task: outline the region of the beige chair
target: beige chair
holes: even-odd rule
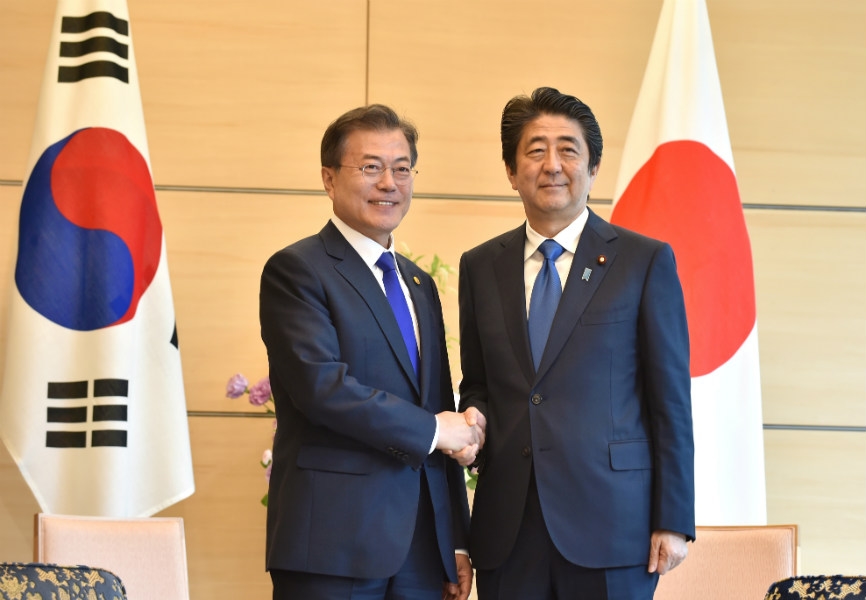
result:
[[[37,514],[35,526],[35,561],[65,565],[84,564],[105,569],[117,574],[123,582],[129,600],[189,600],[189,589],[183,520],[179,518],[133,518],[129,519]]]
[[[773,525],[764,526],[697,527],[696,542],[689,544],[689,555],[679,567],[661,577],[654,600],[703,600],[762,599],[773,582],[795,575],[796,569],[797,525]]]

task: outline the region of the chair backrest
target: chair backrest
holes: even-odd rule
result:
[[[799,600],[819,598],[853,600],[866,600],[866,576],[838,575],[802,575],[785,579],[771,584],[764,600]]]
[[[17,600],[35,598],[68,598],[72,600],[95,598],[106,600],[127,600],[123,584],[116,575],[103,569],[97,569],[82,565],[63,567],[56,565],[37,563],[0,563],[0,600]]]
[[[661,576],[654,600],[718,600],[734,598],[762,598],[771,583],[796,574],[797,525],[771,525],[763,526],[697,527],[696,542],[689,545],[689,553],[685,561],[671,572]]]
[[[36,515],[35,534],[35,561],[65,565],[84,564],[105,569],[117,574],[123,580],[129,600],[189,600],[189,589],[183,520],[179,518],[134,518],[126,519],[40,514]]]

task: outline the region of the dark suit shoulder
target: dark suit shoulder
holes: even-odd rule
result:
[[[514,243],[518,243],[523,244],[525,237],[525,224],[522,224],[516,228],[499,235],[478,245],[463,254],[468,258],[472,258],[478,255],[484,255],[492,252],[497,253],[506,247]]]

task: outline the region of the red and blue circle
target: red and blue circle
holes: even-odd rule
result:
[[[18,255],[15,274],[16,285],[22,297],[36,312],[60,326],[79,331],[94,331],[132,320],[142,297],[155,276],[160,260],[163,232],[158,213],[150,170],[144,157],[124,135],[112,129],[94,127],[79,130],[47,148],[36,163],[25,188],[20,214]]]

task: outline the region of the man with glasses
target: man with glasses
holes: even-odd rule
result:
[[[260,314],[262,337],[267,349],[277,418],[267,520],[266,565],[273,579],[275,600],[414,600],[467,599],[473,572],[467,555],[469,514],[462,466],[471,463],[484,442],[483,427],[475,412],[455,413],[440,301],[432,277],[395,251],[393,233],[410,207],[417,156],[415,128],[384,105],[373,105],[348,111],[327,128],[321,144],[322,180],[333,205],[333,217],[318,234],[296,242],[269,258],[261,279]]]

